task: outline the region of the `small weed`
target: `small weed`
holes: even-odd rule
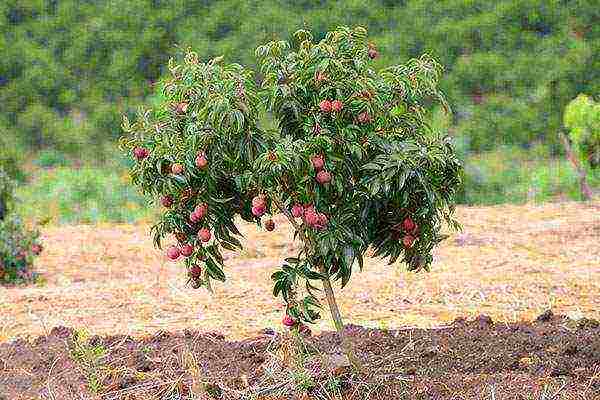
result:
[[[103,374],[104,366],[104,358],[108,352],[106,348],[100,344],[94,345],[89,342],[89,334],[83,330],[79,330],[75,332],[73,340],[73,347],[71,350],[71,357],[78,363],[87,379],[89,389],[94,393],[99,393],[102,389],[102,380],[101,375]]]

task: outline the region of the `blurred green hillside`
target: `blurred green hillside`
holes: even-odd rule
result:
[[[366,0],[330,1],[304,0],[256,1],[242,0],[200,1],[122,0],[3,0],[0,5],[0,141],[4,152],[0,159],[14,176],[18,174],[16,159],[35,159],[38,166],[78,163],[99,167],[115,161],[122,114],[132,114],[154,91],[152,84],[161,77],[176,45],[193,47],[204,59],[224,54],[228,60],[253,65],[256,46],[274,38],[290,38],[293,31],[306,26],[319,39],[330,29],[342,24],[366,26],[381,55],[374,67],[400,63],[427,51],[447,67],[442,86],[453,109],[452,119],[443,122],[455,138],[468,167],[464,202],[520,200],[503,197],[486,197],[487,174],[495,175],[498,165],[515,162],[544,163],[539,154],[555,159],[561,151],[557,132],[562,128],[564,107],[581,92],[596,97],[600,92],[600,9],[596,0],[445,0]],[[564,171],[550,177],[572,186],[566,164]]]

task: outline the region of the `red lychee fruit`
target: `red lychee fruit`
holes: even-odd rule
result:
[[[135,147],[133,151],[134,157],[139,161],[140,161],[148,157],[149,153],[149,152],[146,148],[140,147]]]
[[[265,214],[267,208],[258,206],[253,206],[251,212],[252,210],[252,214],[256,217],[260,217]]]
[[[343,105],[342,101],[338,100],[333,100],[331,103],[331,107],[332,111],[337,112],[339,112],[343,109]]]
[[[189,244],[186,244],[181,247],[181,255],[185,256],[183,257],[187,257],[191,256],[194,250],[194,248],[193,246]]]
[[[197,223],[202,219],[199,214],[196,211],[192,211],[189,217],[191,222],[195,224],[196,223]]]
[[[378,57],[379,53],[378,52],[375,48],[370,48],[368,51],[368,55],[370,59],[374,59]]]
[[[329,221],[328,216],[322,213],[318,213],[319,220],[318,224],[323,227],[327,226]]]
[[[31,250],[33,254],[37,255],[41,254],[41,253],[43,249],[42,245],[35,243],[31,245]]]
[[[175,246],[172,246],[168,248],[166,253],[168,258],[173,261],[177,260],[180,257],[181,253],[180,249],[179,248]]]
[[[403,229],[408,232],[412,232],[416,229],[417,225],[416,224],[412,219],[411,217],[408,217],[403,220],[402,225]]]
[[[255,196],[252,200],[252,206],[255,207],[261,207],[266,208],[266,199],[264,195],[257,195],[259,196]]]
[[[174,163],[171,167],[171,172],[176,175],[180,175],[183,174],[184,170],[184,166],[178,163]]]
[[[317,71],[315,75],[315,79],[317,83],[321,83],[322,82],[326,79],[326,75],[325,73],[321,71]]]
[[[318,183],[323,185],[328,183],[330,182],[332,178],[331,174],[328,171],[322,170],[318,172],[316,176],[316,179]]]
[[[264,225],[266,230],[269,231],[273,231],[275,228],[275,224],[273,220],[271,219],[267,219],[269,220],[265,221],[265,225]]]
[[[207,167],[208,163],[208,161],[204,153],[199,153],[196,158],[195,160],[195,164],[198,168],[203,169]]]
[[[332,108],[332,106],[331,101],[327,100],[323,100],[319,103],[319,107],[322,112],[326,113],[331,112]]]
[[[200,277],[202,273],[202,269],[199,265],[195,264],[191,266],[189,270],[189,274],[192,278],[196,279]]]
[[[296,321],[291,316],[286,314],[282,320],[282,324],[286,327],[292,327],[296,325]]]
[[[207,228],[203,228],[199,230],[198,235],[198,236],[202,242],[208,242],[211,238],[211,232]]]
[[[176,107],[176,111],[179,113],[185,113],[187,110],[189,106],[190,105],[186,102],[179,102]]]
[[[372,117],[371,116],[367,111],[360,113],[357,118],[358,122],[362,124],[366,124],[371,122],[372,121]]]
[[[208,204],[204,203],[200,203],[195,207],[194,211],[200,219],[204,218],[206,215],[208,211]]]
[[[316,155],[311,158],[311,162],[313,166],[313,167],[316,171],[320,171],[324,166],[324,160],[322,155]]]
[[[173,204],[174,201],[172,196],[168,195],[166,195],[162,197],[160,201],[162,206],[166,208],[170,208]]]
[[[296,204],[292,207],[291,212],[292,216],[295,218],[303,217],[301,216],[304,214],[304,210],[303,206],[299,204]]]
[[[304,215],[305,223],[312,227],[313,226],[318,225],[319,221],[319,216],[317,212],[316,213],[314,209],[309,209],[307,210],[305,209]]]
[[[406,248],[410,248],[413,246],[414,240],[415,240],[413,236],[409,235],[406,235],[402,240],[403,244]]]
[[[298,329],[298,331],[302,336],[309,337],[312,335],[311,329],[306,325],[304,324],[299,324]]]

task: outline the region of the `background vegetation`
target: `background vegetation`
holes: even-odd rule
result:
[[[210,1],[112,0],[107,2],[64,0],[7,0],[0,3],[0,105],[0,164],[14,177],[23,180],[28,174],[33,185],[19,188],[19,195],[28,202],[34,201],[36,210],[54,210],[62,221],[128,220],[139,215],[128,211],[144,203],[120,181],[126,162],[117,158],[116,139],[121,135],[120,115],[132,113],[154,93],[153,85],[164,73],[172,45],[191,46],[205,59],[224,54],[230,60],[252,65],[254,47],[276,36],[289,37],[297,28],[308,27],[319,40],[325,32],[341,24],[366,26],[381,55],[379,65],[396,64],[427,51],[447,67],[442,86],[454,111],[451,119],[432,114],[433,123],[443,124],[453,135],[466,166],[466,183],[460,201],[467,203],[486,203],[536,201],[562,196],[578,198],[577,181],[567,162],[562,161],[558,131],[562,129],[565,106],[582,92],[594,98],[600,94],[600,25],[600,10],[594,0],[507,0],[495,2],[484,0],[334,1],[296,0],[262,1],[230,0]],[[592,171],[591,185],[599,186],[598,170]],[[81,174],[68,171],[84,165],[87,169]],[[72,193],[57,201],[56,197],[61,193]],[[58,166],[56,171],[39,171]]]

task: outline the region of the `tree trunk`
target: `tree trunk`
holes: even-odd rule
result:
[[[350,362],[355,369],[360,370],[362,369],[362,364],[353,351],[352,346],[345,334],[344,325],[335,297],[328,273],[324,266],[320,266],[320,272],[324,277],[322,280],[331,315],[334,322],[334,324],[342,343],[342,349]]]
[[[561,138],[566,152],[567,157],[572,164],[579,178],[580,185],[582,196],[584,200],[589,201],[592,199],[592,192],[587,182],[586,177],[586,173],[584,169],[581,165],[576,155],[573,151],[570,145],[568,138],[561,132],[558,133]]]

